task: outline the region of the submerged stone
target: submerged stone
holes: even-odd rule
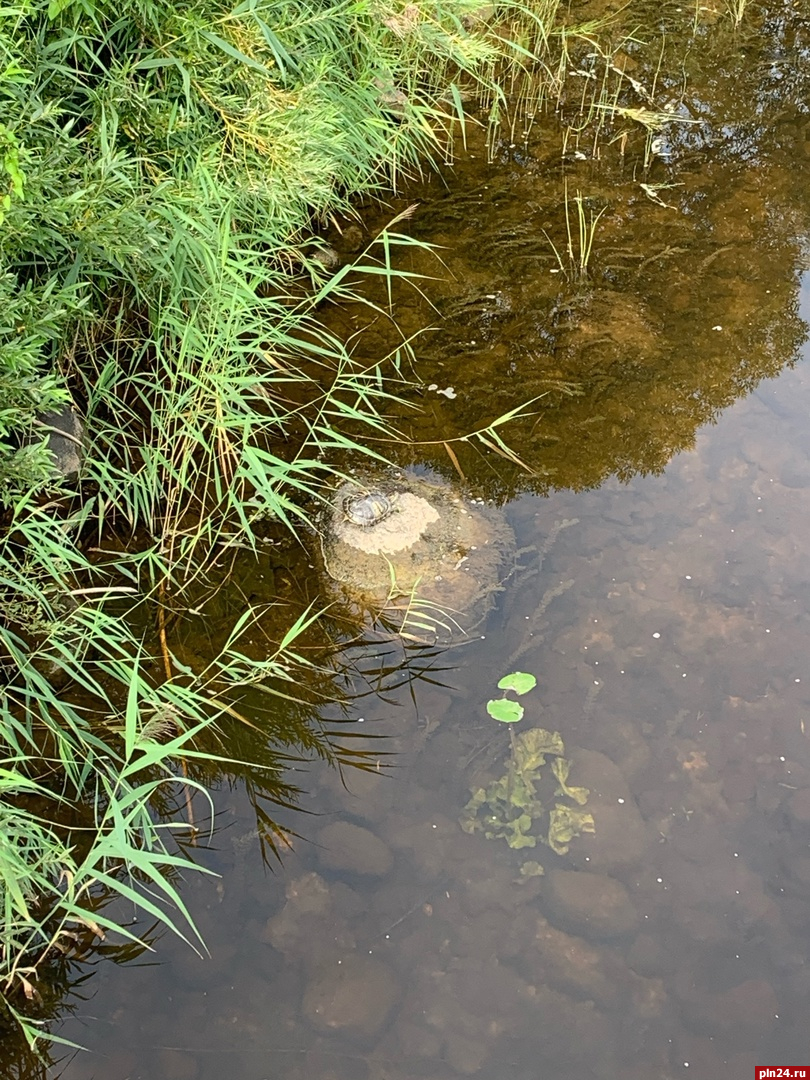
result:
[[[326,515],[322,552],[325,571],[337,583],[346,598],[361,605],[377,607],[401,616],[402,629],[443,640],[473,630],[485,617],[510,570],[509,561],[515,550],[515,536],[500,510],[465,501],[449,484],[404,474],[345,483],[334,492]]]
[[[393,866],[393,856],[386,845],[368,829],[348,822],[334,822],[322,829],[318,836],[320,861],[329,868],[374,877],[384,877]]]
[[[551,926],[546,919],[539,917],[537,921],[534,941],[523,957],[523,963],[538,976],[542,973],[543,977],[552,988],[575,997],[592,1001],[601,1008],[615,1009],[625,994],[617,981],[617,964],[612,954],[605,954],[581,938],[566,933]]]
[[[667,998],[662,979],[643,977],[632,971],[618,951],[603,946],[598,948],[581,938],[556,929],[544,917],[538,917],[533,940],[520,960],[527,969],[533,970],[553,988],[572,997],[593,1001],[599,1008],[609,1011],[626,1009],[629,1001],[637,1015],[650,1018],[662,1015],[665,1010]]]
[[[726,1040],[738,1050],[756,1049],[777,1024],[780,1011],[780,1003],[770,983],[762,978],[752,978],[726,990],[709,992],[705,989],[690,988],[690,992],[682,997],[681,1004],[683,1014],[687,1024],[699,1033]]]
[[[67,402],[59,410],[40,416],[40,423],[48,433],[47,448],[54,457],[54,476],[69,479],[78,476],[82,466],[84,453],[85,427],[76,409],[71,402]]]
[[[592,813],[595,827],[593,835],[582,835],[573,839],[570,846],[570,856],[573,864],[597,871],[611,873],[635,866],[642,861],[650,843],[650,837],[634,798],[620,770],[606,755],[594,750],[578,749],[571,752],[572,767],[578,780],[589,789],[588,810]]]
[[[476,1038],[465,1033],[460,1035],[451,1031],[445,1039],[445,1056],[448,1063],[455,1072],[464,1075],[471,1075],[477,1073],[487,1061],[491,1054],[490,1047],[485,1039]]]
[[[286,889],[286,902],[283,908],[267,920],[259,938],[284,955],[308,962],[312,959],[323,963],[326,952],[344,949],[353,943],[341,919],[337,918],[333,910],[331,891],[326,882],[316,873],[307,873],[288,882]]]
[[[604,874],[553,869],[547,874],[543,895],[544,909],[556,925],[592,941],[620,938],[633,934],[638,927],[638,915],[627,888],[618,881]]]
[[[315,1028],[325,1032],[338,1032],[367,1039],[377,1034],[384,1025],[400,995],[398,984],[392,971],[384,964],[373,957],[355,954],[349,954],[325,970],[321,970],[314,975],[303,996],[302,1009],[306,1018]]]

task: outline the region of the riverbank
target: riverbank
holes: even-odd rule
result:
[[[317,225],[350,210],[359,193],[382,197],[405,176],[448,160],[465,129],[465,100],[486,99],[498,121],[497,75],[542,48],[556,16],[556,5],[525,13],[516,49],[478,0],[452,0],[444,4],[261,4],[84,4],[54,0],[5,9],[0,28],[6,63],[3,81],[0,308],[6,316],[0,370],[5,391],[0,469],[4,517],[0,548],[4,616],[1,630],[4,685],[0,730],[5,748],[0,889],[7,913],[0,934],[0,985],[5,1016],[34,1044],[49,1013],[36,985],[45,965],[92,949],[110,930],[135,944],[138,936],[102,911],[109,897],[122,896],[179,932],[195,935],[173,877],[194,863],[175,849],[169,824],[191,788],[204,797],[204,765],[217,754],[196,748],[211,724],[237,718],[240,687],[267,683],[295,696],[302,662],[294,643],[313,624],[310,616],[294,620],[268,657],[251,660],[239,646],[252,610],[235,615],[214,663],[200,671],[178,661],[172,624],[222,578],[215,566],[231,544],[257,549],[266,521],[300,531],[342,453],[368,451],[352,430],[381,430],[390,374],[410,346],[361,365],[318,321],[317,306],[352,294],[352,280],[364,274],[394,277],[393,252],[411,242],[396,223],[380,236],[348,233],[343,260],[317,238]],[[81,467],[55,477],[47,430],[67,408],[81,418],[72,431]],[[327,739],[291,733],[285,745],[335,755]]]

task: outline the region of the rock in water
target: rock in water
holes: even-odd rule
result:
[[[319,856],[322,863],[330,869],[344,870],[366,876],[383,877],[389,872],[393,864],[393,858],[387,846],[377,837],[367,829],[347,822],[334,822],[324,827],[318,836],[319,846]]]
[[[376,526],[392,514],[397,507],[398,500],[395,494],[389,495],[381,491],[371,491],[365,494],[352,495],[345,499],[343,507],[346,522],[352,525],[366,528]]]
[[[39,416],[36,431],[37,439],[41,437],[40,433],[47,433],[47,448],[54,457],[53,475],[55,479],[60,477],[71,480],[77,477],[81,470],[84,454],[85,428],[77,410],[71,402],[67,402],[58,410]]]
[[[375,958],[358,954],[350,954],[337,963],[315,974],[304,994],[302,1008],[306,1017],[315,1028],[323,1032],[336,1032],[369,1040],[382,1028],[400,995],[396,979],[389,968]]]
[[[649,833],[625,779],[616,765],[605,755],[597,751],[576,748],[570,752],[572,771],[578,782],[590,791],[587,808],[593,815],[595,827],[594,833],[575,837],[571,843],[569,855],[571,862],[582,869],[609,874],[618,874],[643,862],[648,849],[654,839]]]
[[[400,474],[343,484],[335,492],[326,515],[322,551],[326,574],[338,583],[344,596],[360,606],[373,606],[404,614],[402,630],[431,625],[434,632],[424,636],[445,639],[474,630],[485,618],[512,567],[516,540],[500,510],[466,501],[448,484]]]
[[[638,927],[639,917],[627,888],[617,880],[606,875],[592,872],[552,869],[546,877],[543,895],[546,910],[553,923],[565,930],[581,936],[591,941],[600,941],[630,936]]]

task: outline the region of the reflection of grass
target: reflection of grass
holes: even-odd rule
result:
[[[200,768],[202,777],[229,764],[213,749],[194,749],[197,739],[207,732],[210,748],[217,718],[240,715],[227,700],[240,688],[273,679],[279,687],[289,682],[295,639],[306,630],[307,619],[299,620],[288,634],[283,649],[259,663],[241,654],[238,641],[251,613],[247,613],[201,679],[178,662],[173,679],[155,680],[155,666],[125,622],[108,616],[97,603],[81,600],[66,613],[40,606],[43,615],[51,615],[51,626],[40,626],[34,651],[20,634],[4,627],[2,639],[6,662],[0,720],[4,749],[0,773],[0,1023],[14,1018],[31,1045],[44,1034],[24,1012],[39,1005],[42,970],[47,972],[55,956],[79,957],[96,949],[108,933],[140,946],[140,933],[104,913],[107,900],[118,897],[149,914],[150,920],[194,941],[197,936],[176,884],[179,874],[198,868],[196,861],[179,853],[175,836],[195,838],[189,792],[208,798],[201,780],[191,775]],[[47,540],[22,518],[29,550],[45,548]],[[271,778],[269,796],[288,802],[294,789]],[[183,803],[190,810],[187,823],[168,823]],[[10,564],[6,542],[0,560]],[[296,742],[291,730],[285,741]]]
[[[462,627],[448,610],[418,595],[418,581],[407,596],[390,602],[389,611],[396,612],[401,621],[398,633],[403,639],[412,641],[417,644],[431,644],[438,640],[448,640],[454,636],[464,633]]]
[[[619,144],[622,154],[634,129],[641,128],[646,135],[645,168],[650,165],[654,152],[651,147],[671,123],[696,123],[694,119],[681,115],[669,106],[662,108],[659,99],[659,84],[664,55],[663,43],[660,49],[656,66],[644,81],[631,73],[628,61],[640,43],[634,33],[610,42],[600,41],[597,28],[572,31],[570,45],[579,57],[578,63],[571,55],[567,66],[567,78],[559,82],[559,109],[566,119],[562,135],[562,153],[582,159],[591,158],[598,160],[605,142]],[[579,94],[572,92],[579,83]]]
[[[748,0],[726,0],[726,5],[735,27],[739,27],[744,18],[747,6]]]

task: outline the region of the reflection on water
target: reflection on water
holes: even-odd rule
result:
[[[807,1018],[810,995],[810,592],[805,539],[810,523],[810,367],[796,360],[810,306],[797,287],[808,220],[807,191],[795,175],[806,145],[806,21],[794,8],[754,20],[739,39],[722,25],[700,30],[698,47],[672,30],[676,7],[662,5],[668,63],[654,79],[658,53],[625,43],[612,54],[665,105],[700,123],[669,128],[645,172],[646,138],[614,128],[595,143],[569,135],[563,160],[560,129],[538,120],[527,145],[503,146],[494,167],[467,158],[445,192],[433,181],[413,228],[437,244],[453,277],[430,286],[444,321],[419,347],[426,439],[469,430],[551,387],[541,414],[513,432],[513,443],[537,472],[530,478],[499,458],[481,465],[459,445],[460,463],[476,490],[513,496],[505,509],[524,553],[481,638],[403,669],[375,647],[347,651],[347,668],[371,688],[350,710],[351,729],[381,764],[367,773],[313,766],[300,782],[313,815],[286,820],[306,837],[273,873],[262,864],[255,813],[242,786],[217,794],[218,827],[211,850],[199,853],[223,878],[191,881],[185,895],[213,954],[203,961],[179,943],[163,939],[155,964],[101,969],[63,1034],[96,1050],[64,1064],[64,1080],[270,1080],[446,1080],[474,1074],[493,1080],[673,1080],[739,1080],[761,1063],[810,1064]],[[546,876],[520,881],[524,852],[461,830],[459,820],[472,790],[503,773],[511,738],[484,710],[500,676],[518,667],[538,677],[520,726],[560,731],[572,763],[571,782],[588,786],[597,832],[574,840],[567,855],[535,848]],[[565,251],[564,177],[604,212],[587,278],[563,277],[547,237]],[[397,308],[407,332],[430,319],[421,297],[405,292]],[[394,340],[381,319],[357,345],[371,356]],[[425,449],[424,461],[452,476],[455,468],[442,450]],[[348,330],[367,314],[347,308],[334,315]],[[455,387],[455,400],[427,389]]]
[[[810,146],[806,102],[810,97],[807,22],[797,5],[774,4],[735,35],[726,22],[699,27],[696,38],[680,4],[647,5],[632,4],[625,20],[575,52],[562,103],[538,112],[525,142],[503,138],[494,148],[495,162],[488,167],[484,129],[468,128],[468,152],[450,172],[411,189],[393,208],[420,201],[409,231],[437,247],[440,258],[413,253],[407,267],[427,275],[429,303],[413,288],[402,286],[395,307],[398,329],[358,305],[328,314],[347,336],[365,328],[356,341],[356,356],[371,363],[429,326],[414,342],[422,412],[404,414],[400,427],[416,440],[434,440],[418,449],[418,459],[456,479],[456,469],[439,441],[474,431],[528,399],[539,398],[529,420],[502,431],[534,473],[484,463],[464,444],[454,444],[464,472],[479,491],[499,500],[520,491],[596,485],[609,477],[662,470],[674,452],[691,447],[697,428],[793,359],[805,332],[796,308],[797,275],[804,264],[810,220],[806,188],[800,180]],[[579,108],[605,79],[605,98],[636,111],[653,94],[660,114],[674,118],[653,133],[623,117],[607,124],[604,111]],[[585,275],[578,270],[583,249],[576,200],[581,195],[586,230],[599,213]],[[380,227],[391,215],[389,210],[373,219]],[[592,12],[580,7],[572,16],[582,20]],[[409,450],[392,447],[404,464]]]

